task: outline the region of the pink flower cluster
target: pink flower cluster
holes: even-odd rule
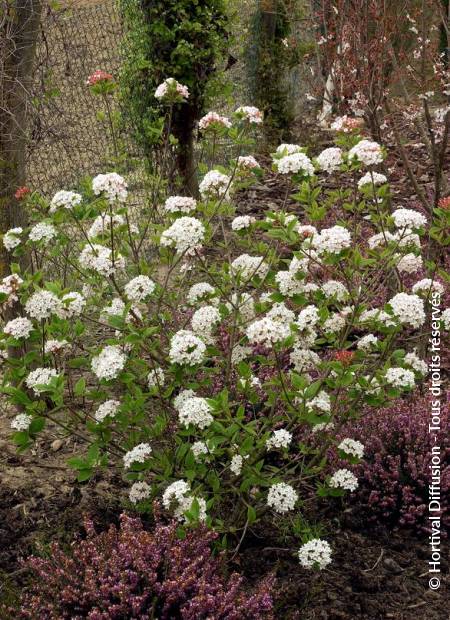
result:
[[[263,580],[253,592],[242,589],[242,577],[235,573],[227,579],[222,577],[220,561],[212,556],[210,546],[216,534],[203,528],[188,531],[184,539],[177,537],[177,524],[164,525],[158,524],[153,532],[144,531],[141,521],[122,515],[119,530],[114,525],[100,535],[95,532],[92,522],[86,521],[87,538],[73,545],[70,554],[53,543],[48,558],[31,557],[26,563],[32,574],[31,586],[23,593],[20,610],[14,612],[17,618],[32,620],[59,620],[63,618],[88,618],[92,620],[103,620],[115,618],[149,618],[191,620],[207,619],[260,620],[273,618],[272,578]]]
[[[87,86],[93,86],[101,82],[108,82],[112,81],[113,77],[112,75],[102,70],[97,70],[87,78],[86,83]]]

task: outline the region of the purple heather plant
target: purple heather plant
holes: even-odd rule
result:
[[[450,391],[443,394],[441,402],[441,427],[443,432],[436,445],[428,430],[430,419],[431,404],[429,396],[399,399],[388,407],[373,410],[359,422],[351,427],[352,437],[361,441],[365,446],[365,456],[361,463],[353,469],[359,480],[359,490],[351,497],[358,511],[372,519],[413,528],[421,532],[430,532],[430,526],[427,518],[428,488],[431,479],[430,466],[432,446],[441,445],[441,519],[444,531],[450,527],[450,443],[445,432],[450,422]],[[349,427],[342,436],[349,436]]]
[[[153,532],[145,531],[140,520],[121,515],[120,527],[111,526],[107,531],[97,534],[91,521],[85,520],[87,537],[74,543],[69,553],[56,544],[52,544],[49,558],[30,557],[25,563],[32,573],[31,585],[24,593],[17,617],[29,620],[109,620],[129,618],[136,620],[199,620],[203,619],[220,620],[273,619],[273,605],[271,593],[273,577],[265,578],[253,592],[243,591],[242,577],[235,573],[224,579],[220,560],[212,555],[211,544],[216,535],[204,527],[187,531],[184,538],[177,537],[177,523],[166,525],[158,523]]]

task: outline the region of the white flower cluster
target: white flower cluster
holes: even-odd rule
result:
[[[263,113],[257,108],[253,106],[241,106],[236,109],[235,114],[242,118],[246,120],[251,124],[261,124],[263,121]]]
[[[331,298],[333,297],[338,301],[344,301],[349,295],[348,291],[344,284],[338,281],[333,280],[329,280],[322,285],[321,289],[327,298]]]
[[[199,308],[193,315],[191,321],[192,331],[197,335],[209,343],[213,341],[212,334],[213,330],[221,320],[221,316],[219,311],[215,306],[207,305]]]
[[[37,368],[29,373],[25,381],[26,385],[30,388],[32,388],[35,394],[40,394],[44,389],[38,386],[48,386],[52,378],[57,377],[58,375],[57,370],[50,368]]]
[[[205,398],[195,396],[191,396],[182,403],[178,410],[180,423],[186,427],[192,425],[202,430],[208,427],[213,422],[213,418],[211,414],[211,409]]]
[[[178,219],[166,230],[162,233],[160,241],[162,246],[170,247],[174,247],[179,254],[194,249],[203,243],[205,235],[205,226],[197,219],[192,217],[184,216]]]
[[[303,348],[300,346],[295,346],[293,350],[290,355],[290,363],[294,365],[295,371],[299,373],[303,373],[317,368],[321,361],[321,360],[318,354],[312,350]]]
[[[215,199],[227,197],[231,184],[231,178],[217,170],[210,170],[204,177],[200,184],[199,189],[201,195],[203,199],[211,198]]]
[[[357,342],[357,349],[365,352],[369,352],[378,345],[378,338],[373,334],[370,333],[360,338]]]
[[[13,303],[18,300],[17,292],[23,282],[22,278],[16,274],[12,274],[3,278],[0,285],[0,292],[8,296],[7,303]]]
[[[126,202],[128,193],[127,188],[127,184],[123,177],[113,171],[112,173],[100,174],[95,177],[92,182],[92,189],[95,195],[99,195],[104,193],[110,202],[118,201],[122,203]]]
[[[428,372],[428,366],[426,362],[418,357],[418,356],[415,352],[411,352],[405,355],[404,362],[419,374],[422,375],[426,375]]]
[[[359,458],[363,458],[364,454],[364,445],[360,442],[356,440],[350,438],[346,438],[338,445],[338,449],[343,451],[346,454],[355,457]]]
[[[11,422],[11,428],[16,431],[21,432],[27,431],[32,421],[32,416],[23,413],[15,416]]]
[[[110,380],[114,379],[118,376],[125,366],[126,360],[126,355],[121,350],[119,346],[111,345],[107,345],[97,356],[93,357],[91,364],[92,372],[100,379]]]
[[[251,256],[247,254],[243,254],[234,259],[231,265],[231,271],[233,275],[238,275],[242,278],[247,280],[253,277],[257,276],[264,280],[269,270],[269,267],[262,257],[258,256]]]
[[[194,458],[197,462],[200,461],[202,456],[207,454],[210,452],[206,443],[202,441],[197,441],[192,444],[191,449],[194,456]]]
[[[271,486],[268,493],[267,503],[269,507],[273,508],[276,512],[282,514],[294,509],[298,499],[298,495],[294,488],[290,485],[285,483],[278,483]]]
[[[317,160],[320,169],[330,174],[337,170],[343,162],[343,154],[341,149],[337,147],[331,147],[324,150],[318,155]]]
[[[243,170],[252,170],[260,168],[260,166],[257,160],[252,156],[239,156],[237,161],[237,165],[238,169]]]
[[[273,449],[277,449],[288,448],[292,440],[292,433],[284,429],[280,429],[273,432],[271,436],[266,440],[266,448],[269,450]]]
[[[182,520],[185,512],[190,510],[195,499],[197,500],[199,507],[199,521],[204,522],[206,519],[206,501],[202,498],[197,498],[189,494],[190,492],[190,484],[182,480],[178,480],[167,487],[162,496],[162,502],[165,509],[170,510],[175,503],[174,515],[177,519]]]
[[[171,363],[176,363],[182,365],[188,365],[193,366],[199,364],[203,361],[206,348],[205,343],[191,331],[187,330],[180,330],[171,338],[170,345],[169,358]]]
[[[14,338],[19,339],[23,338],[25,339],[29,337],[33,329],[33,325],[31,321],[24,317],[18,317],[10,321],[5,325],[3,329],[4,333]]]
[[[205,282],[200,282],[193,285],[189,290],[187,296],[187,302],[191,305],[196,305],[200,301],[208,301],[209,297],[215,295],[216,291],[209,283]]]
[[[241,474],[242,469],[244,461],[243,457],[241,455],[237,454],[232,457],[230,465],[230,470],[233,474],[237,476]]]
[[[199,120],[199,130],[207,130],[212,127],[220,127],[231,128],[232,124],[229,118],[222,116],[212,111],[210,111],[204,116]]]
[[[55,227],[51,224],[44,222],[40,222],[32,227],[29,233],[29,239],[34,242],[44,241],[47,243],[57,236],[57,232]]]
[[[444,286],[440,282],[433,280],[429,278],[426,278],[419,281],[413,285],[412,290],[413,294],[429,296],[431,292],[436,292],[440,295],[444,295]]]
[[[294,144],[289,144],[283,143],[278,146],[276,150],[276,154],[280,157],[284,157],[288,155],[290,155],[301,152],[303,148],[298,145]]]
[[[197,208],[197,202],[194,198],[185,196],[172,196],[167,198],[164,204],[164,210],[169,213],[189,213],[193,211]]]
[[[116,227],[125,225],[125,220],[123,216],[118,214],[113,214],[112,216],[108,213],[103,213],[95,218],[95,219],[87,233],[88,238],[92,239],[103,236],[110,235],[111,227],[115,228]]]
[[[414,328],[419,328],[425,323],[426,317],[424,307],[424,302],[421,298],[414,294],[410,295],[406,293],[398,293],[388,302],[391,307],[394,314],[401,324],[408,325]]]
[[[290,326],[267,317],[263,317],[262,319],[255,321],[247,327],[246,334],[248,339],[251,344],[270,346],[283,341],[290,335]]]
[[[373,171],[366,173],[358,182],[358,187],[360,190],[365,187],[373,185],[376,186],[382,185],[388,182],[388,180],[386,176],[382,174]]]
[[[82,203],[82,196],[74,191],[59,190],[53,197],[50,204],[50,213],[53,213],[57,211],[57,209],[62,208],[70,210]]]
[[[421,256],[418,256],[412,253],[408,253],[400,258],[396,265],[397,269],[400,273],[406,273],[411,274],[415,273],[420,270],[423,266],[423,261]]]
[[[176,79],[169,77],[156,88],[154,95],[156,99],[161,100],[165,98],[169,94],[173,93],[180,97],[184,99],[189,99],[189,91],[187,86],[180,84]]]
[[[238,216],[234,218],[231,224],[231,226],[232,230],[236,231],[245,229],[250,228],[251,225],[256,221],[254,217],[246,215],[242,216]]]
[[[104,276],[111,276],[116,270],[125,269],[125,259],[119,255],[115,255],[113,260],[112,250],[105,246],[98,244],[87,244],[83,249],[79,256],[79,260],[80,264],[83,268],[92,270]]]
[[[95,420],[99,422],[103,422],[107,417],[114,418],[117,413],[120,406],[120,402],[116,400],[111,400],[106,401],[99,406],[96,411],[94,415]]]
[[[39,321],[48,318],[53,314],[57,314],[61,307],[61,302],[55,294],[49,291],[42,290],[34,293],[27,301],[25,305],[25,312],[31,317]]]
[[[387,382],[394,387],[401,388],[413,388],[415,385],[415,377],[414,373],[410,370],[399,367],[392,367],[387,370],[385,377]]]
[[[294,174],[301,173],[306,176],[314,176],[314,167],[310,159],[303,152],[299,152],[288,155],[276,160],[274,162],[277,169],[280,174]]]
[[[317,410],[321,411],[325,413],[330,413],[331,409],[331,402],[330,397],[327,392],[321,390],[318,394],[306,403],[307,410]]]
[[[443,311],[441,315],[441,320],[446,331],[450,331],[450,308],[448,308]]]
[[[329,481],[329,485],[334,488],[340,488],[345,490],[354,491],[358,488],[358,481],[355,475],[347,469],[343,468],[345,469],[340,469],[333,474]]]
[[[151,494],[151,486],[144,481],[136,481],[131,487],[129,493],[129,497],[130,501],[134,504],[138,504],[140,502],[149,498]]]
[[[312,246],[317,252],[319,255],[326,252],[336,254],[351,246],[351,234],[347,229],[339,225],[337,225],[330,228],[323,229],[322,231],[313,237],[311,242]]]
[[[157,387],[162,387],[165,382],[165,377],[163,369],[159,367],[156,367],[149,372],[147,376],[147,382],[149,389]]]
[[[124,288],[127,298],[131,301],[135,302],[139,302],[143,301],[152,294],[155,288],[155,284],[149,277],[144,275],[141,275],[134,278],[126,284]]]
[[[129,468],[135,463],[144,463],[149,457],[152,452],[152,449],[150,445],[146,443],[142,443],[137,445],[131,450],[125,453],[123,457],[124,467]]]
[[[11,251],[20,245],[21,241],[20,236],[23,232],[23,228],[18,227],[8,230],[3,236],[3,244],[5,248],[9,251]]]
[[[80,293],[76,292],[70,292],[63,295],[60,301],[60,306],[57,311],[57,315],[61,318],[70,318],[81,315],[86,304],[86,299]]]
[[[367,166],[370,166],[382,163],[383,159],[383,154],[381,146],[376,142],[365,139],[363,139],[350,149],[348,154],[350,160],[355,159]]]
[[[427,220],[425,216],[418,212],[410,209],[403,208],[399,208],[392,213],[392,218],[393,216],[395,226],[400,229],[418,229],[423,227],[427,225]]]
[[[303,567],[308,569],[316,567],[321,570],[331,563],[331,555],[332,551],[329,543],[321,539],[313,539],[302,545],[298,553],[300,563]]]
[[[45,343],[44,350],[45,354],[51,354],[58,355],[62,353],[66,349],[70,347],[68,341],[64,339],[63,340],[51,339]]]

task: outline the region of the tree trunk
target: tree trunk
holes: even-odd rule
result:
[[[27,124],[30,88],[32,77],[32,69],[41,14],[41,0],[0,0],[0,212],[0,233],[4,233],[10,228],[26,224],[26,214],[20,203],[13,197],[17,188],[25,184],[26,163]],[[9,256],[1,243],[0,254],[0,279],[9,273]]]
[[[198,111],[188,104],[184,104],[181,108],[181,111],[174,119],[172,131],[178,141],[177,154],[177,168],[182,180],[183,191],[195,198],[199,198],[199,189],[196,164],[195,160],[194,139],[195,120],[198,115]]]

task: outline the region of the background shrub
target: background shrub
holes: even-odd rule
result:
[[[271,578],[263,581],[257,589],[248,594],[242,590],[242,578],[234,573],[227,579],[223,578],[219,560],[212,556],[210,546],[215,534],[205,529],[190,530],[183,540],[177,537],[176,524],[165,526],[159,523],[153,532],[144,531],[141,521],[122,514],[120,528],[111,525],[108,531],[97,534],[91,521],[86,520],[87,539],[74,543],[71,552],[67,553],[56,544],[51,545],[51,554],[48,559],[31,557],[26,563],[33,576],[30,587],[23,596],[19,617],[24,619],[43,620],[79,619],[106,620],[129,618],[144,620],[149,618],[195,620],[206,618],[211,620],[256,618],[261,619],[272,618]]]

